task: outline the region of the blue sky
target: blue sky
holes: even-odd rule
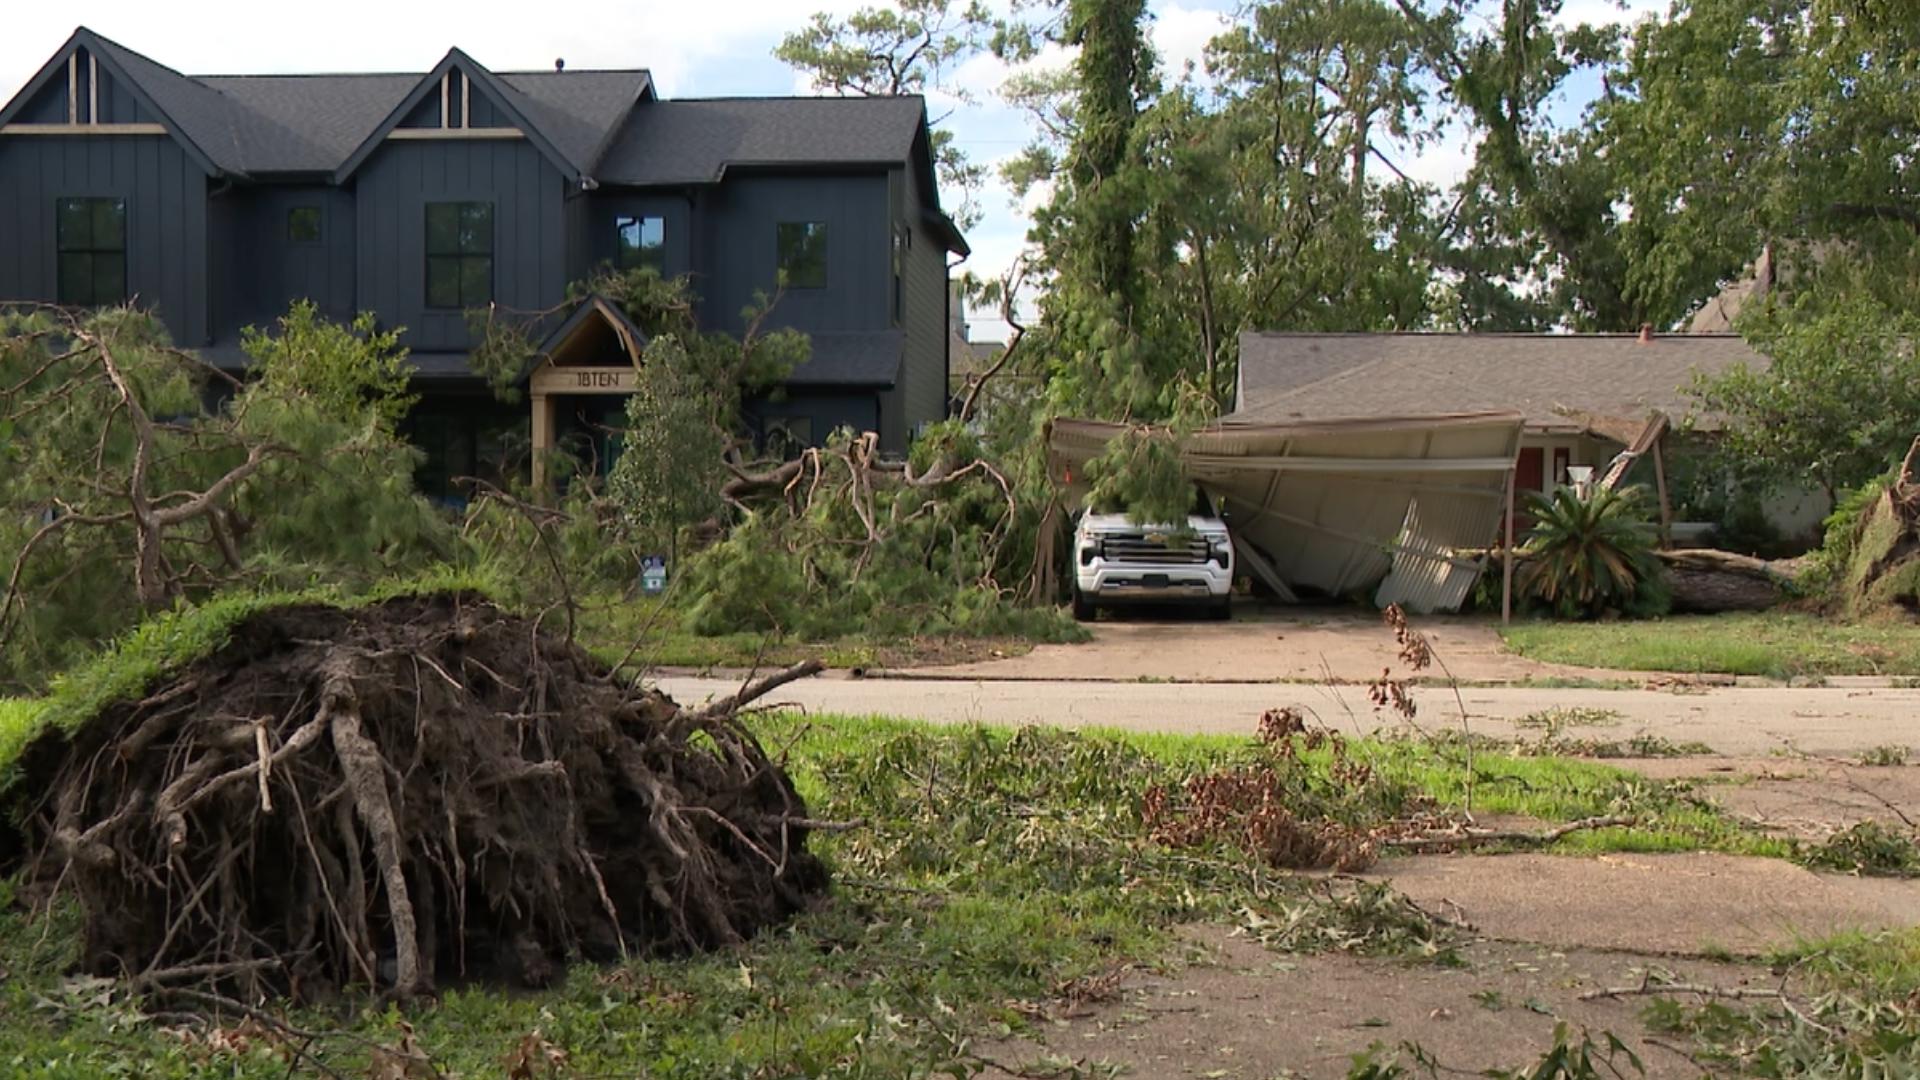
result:
[[[79,0],[55,4],[14,1],[0,43],[0,101],[10,97],[80,24],[189,74],[339,71],[426,71],[455,44],[495,70],[548,69],[558,57],[574,67],[649,67],[663,96],[807,93],[804,81],[769,55],[775,44],[816,10],[846,12],[875,0],[572,0],[563,6],[514,0],[470,0],[457,8],[395,0],[342,0],[296,9],[256,0]],[[1031,136],[1021,115],[999,103],[995,92],[1007,70],[984,56],[952,73],[976,102],[966,106],[934,96],[929,109],[948,124],[971,157],[992,164],[1017,153]],[[1238,5],[1224,0],[1154,0],[1153,38],[1170,73],[1196,59]],[[986,218],[968,235],[975,252],[966,267],[985,277],[997,276],[1019,253],[1027,224],[1024,212],[997,183],[983,197]],[[1445,140],[1403,164],[1416,177],[1450,183],[1470,157],[1471,147],[1462,136]],[[1567,0],[1566,21],[1619,21],[1662,6],[1655,0]],[[990,319],[975,320],[976,337],[998,337],[1004,329]],[[1041,62],[1065,63],[1057,54]],[[1584,103],[1568,102],[1570,114]]]

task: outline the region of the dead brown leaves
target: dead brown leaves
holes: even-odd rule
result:
[[[536,1028],[522,1037],[503,1059],[506,1080],[555,1080],[568,1074],[571,1064],[570,1054],[566,1050],[545,1037],[540,1029]]]
[[[1267,763],[1218,769],[1192,777],[1175,789],[1155,784],[1143,797],[1143,819],[1153,841],[1175,849],[1225,843],[1274,868],[1355,871],[1370,865],[1376,854],[1376,839],[1372,832],[1331,818],[1308,792],[1300,754],[1326,748],[1331,756],[1326,776],[1336,791],[1362,789],[1376,779],[1370,766],[1350,756],[1346,740],[1337,733],[1308,726],[1298,709],[1285,708],[1268,711],[1259,722],[1259,738],[1272,757]]]

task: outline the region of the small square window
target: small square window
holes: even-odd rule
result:
[[[300,206],[289,209],[287,219],[287,238],[291,243],[319,243],[322,238],[322,224],[321,213],[318,207]]]
[[[786,288],[806,289],[825,288],[828,280],[827,227],[826,222],[782,222],[777,225],[778,266],[782,283]]]
[[[622,270],[647,267],[665,275],[664,221],[661,217],[631,216],[616,216],[616,267]]]

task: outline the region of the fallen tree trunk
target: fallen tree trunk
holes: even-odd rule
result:
[[[782,678],[768,678],[709,711],[685,712],[659,693],[628,690],[578,647],[470,595],[399,599],[355,610],[315,605],[269,610],[233,627],[231,644],[150,688],[142,700],[110,705],[69,738],[43,736],[24,753],[20,775],[48,780],[9,788],[0,802],[23,809],[31,877],[75,894],[85,911],[85,966],[148,987],[199,985],[248,1000],[281,992],[312,1000],[352,985],[402,997],[428,992],[442,976],[500,976],[543,985],[570,959],[730,946],[804,908],[828,886],[825,869],[804,847],[813,821],[787,778],[733,714]]]
[[[1793,593],[1793,579],[1765,560],[1709,549],[1677,549],[1654,552],[1663,565],[1675,612],[1708,614],[1726,612],[1767,610],[1789,599]]]

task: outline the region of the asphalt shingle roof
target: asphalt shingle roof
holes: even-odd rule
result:
[[[498,78],[520,96],[513,104],[544,132],[560,152],[584,171],[593,172],[621,121],[651,80],[645,71],[570,71],[559,72],[499,73]]]
[[[603,184],[652,185],[716,182],[730,166],[896,163],[910,159],[925,114],[922,98],[726,98],[636,102],[651,83],[647,71],[636,69],[493,72],[512,105],[568,161]],[[217,169],[236,174],[329,172],[339,169],[425,77],[406,73],[188,76],[84,29],[76,38],[116,64]]]
[[[800,387],[821,387],[826,386],[891,387],[897,380],[904,352],[904,335],[898,330],[864,332],[811,333],[811,359],[793,370],[785,385]]]
[[[1695,373],[1713,375],[1740,364],[1762,369],[1768,361],[1734,334],[1657,335],[1649,344],[1630,334],[1476,334],[1430,333],[1337,334],[1248,332],[1240,338],[1241,396],[1231,420],[1271,422],[1512,410],[1523,413],[1532,428],[1581,428],[1593,421],[1636,422],[1658,409],[1676,420],[1692,415],[1710,425],[1712,418],[1700,416],[1690,392]]]
[[[224,76],[199,76],[196,81],[220,93],[246,124],[243,160],[247,172],[326,173],[337,167],[420,80],[417,74],[366,74],[362,75]]]
[[[601,183],[643,185],[715,182],[729,166],[816,164],[892,163],[907,160],[924,114],[924,101],[916,96],[884,98],[741,98],[658,101],[637,112],[608,151],[596,174]]]

